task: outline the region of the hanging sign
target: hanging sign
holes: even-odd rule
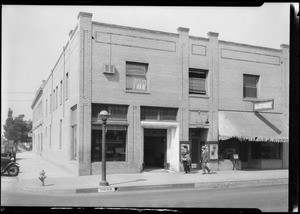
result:
[[[273,110],[274,108],[274,99],[270,100],[264,101],[254,101],[253,104],[253,111],[258,111],[269,110]]]

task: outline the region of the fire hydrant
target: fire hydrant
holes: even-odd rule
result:
[[[42,186],[44,186],[44,182],[47,177],[45,175],[45,171],[43,170],[39,173],[40,175],[39,180],[42,182]]]

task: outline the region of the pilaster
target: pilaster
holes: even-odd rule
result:
[[[79,88],[79,99],[78,112],[79,116],[78,125],[78,135],[79,163],[79,175],[89,175],[92,173],[91,164],[91,102],[92,84],[91,80],[92,76],[91,63],[91,48],[92,26],[92,14],[90,13],[80,12],[78,16],[78,23],[80,51]]]
[[[287,128],[286,133],[289,133],[289,82],[289,73],[290,75],[289,68],[289,45],[283,44],[281,44],[281,52],[282,50],[281,59],[281,65],[280,63],[281,69],[282,89],[281,91],[282,95],[281,105],[282,109],[285,126],[283,126]],[[288,157],[289,150],[288,143],[284,143],[282,147],[282,152],[283,168],[288,168],[289,164],[288,162],[289,156]]]
[[[212,141],[218,141],[218,121],[219,99],[219,57],[218,36],[220,34],[213,32],[208,32],[209,44],[207,48],[208,56],[209,71],[208,75],[209,89],[209,102],[210,106],[209,119],[210,123],[209,140]]]
[[[189,120],[189,105],[188,107],[189,99],[189,29],[187,28],[180,27],[177,29],[179,36],[178,47],[179,59],[181,66],[180,72],[181,80],[180,82],[181,86],[181,100],[182,100],[179,113],[181,122],[179,123],[181,124],[180,131],[180,140],[183,141],[188,141],[189,139],[188,133],[189,127],[188,128]]]

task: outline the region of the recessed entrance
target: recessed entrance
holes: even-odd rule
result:
[[[144,169],[147,168],[165,168],[164,163],[165,163],[167,159],[166,155],[167,147],[167,129],[144,129]]]

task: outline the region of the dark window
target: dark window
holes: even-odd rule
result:
[[[126,63],[126,90],[145,91],[147,91],[147,76],[148,64],[141,63],[127,62]]]
[[[176,122],[177,110],[178,109],[168,108],[161,108],[160,111],[160,120],[175,120]]]
[[[177,109],[173,108],[168,108],[150,107],[141,107],[141,120],[163,120],[172,121],[176,121],[177,113]]]
[[[279,143],[275,143],[257,142],[251,142],[251,157],[254,159],[281,159],[281,144]]]
[[[127,127],[125,126],[112,126],[108,125],[107,127],[106,138],[106,160],[109,161],[125,161],[126,159],[126,147],[127,131]],[[101,161],[102,159],[102,126],[93,126],[92,135],[92,162]]]
[[[206,95],[206,79],[208,71],[206,70],[198,69],[194,69],[190,68],[189,71],[189,93],[192,94],[201,94]]]
[[[243,97],[246,98],[257,98],[257,85],[259,78],[259,76],[251,75],[243,75]]]

